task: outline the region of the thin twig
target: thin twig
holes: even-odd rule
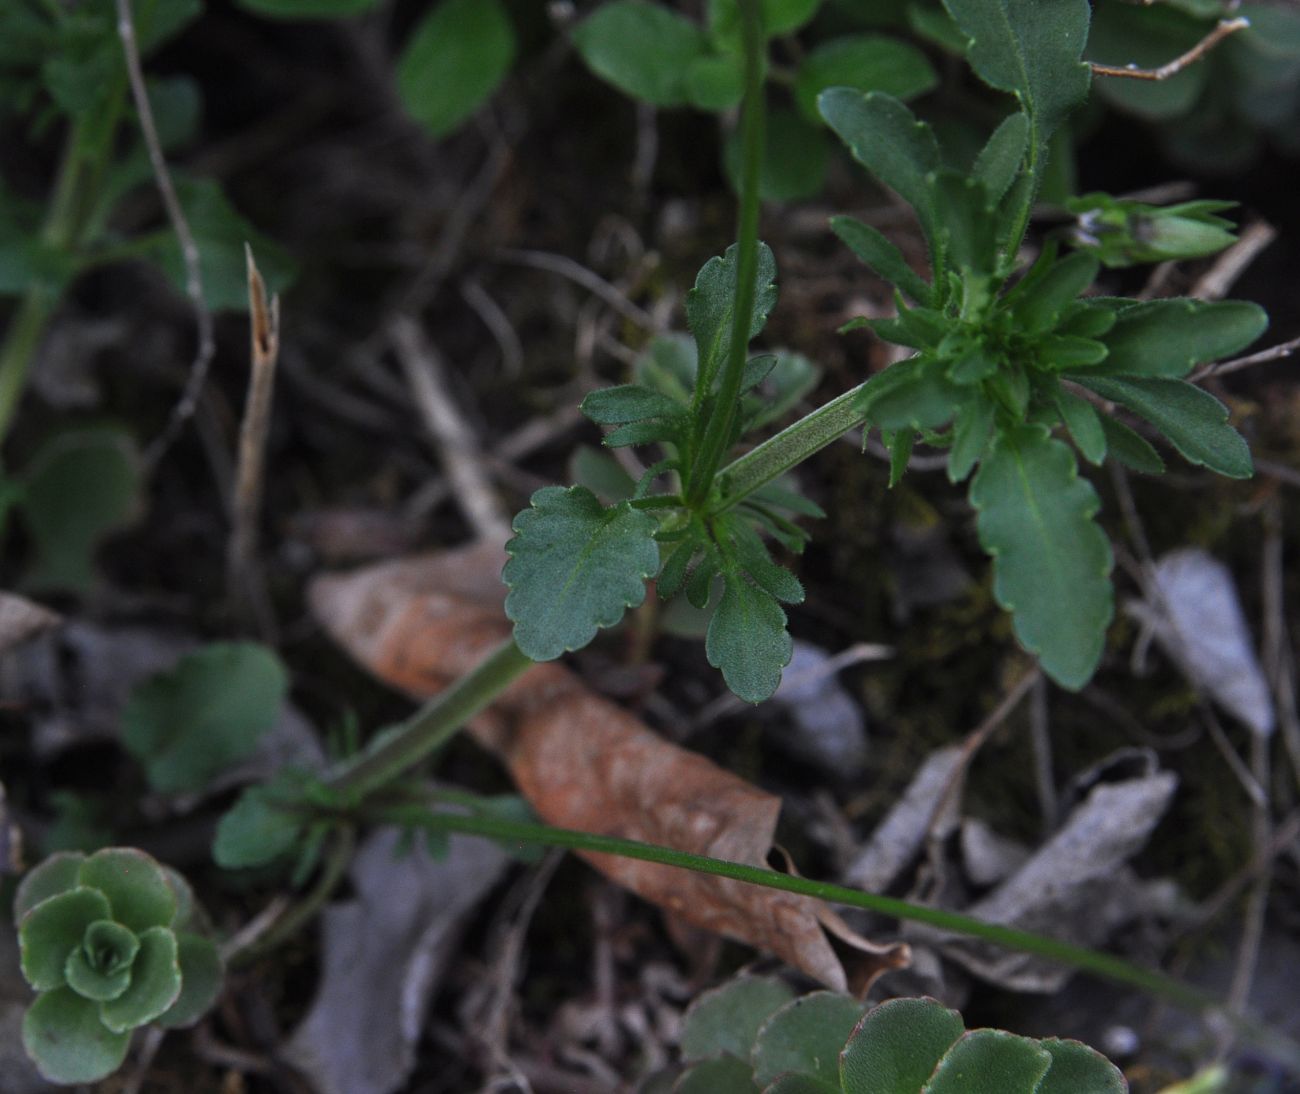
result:
[[[1247,356],[1216,364],[1209,364],[1201,366],[1190,375],[1189,381],[1195,383],[1211,376],[1220,376],[1260,364],[1288,358],[1300,350],[1300,336]]]
[[[658,330],[659,325],[649,313],[631,301],[616,287],[593,271],[567,256],[533,250],[503,249],[496,252],[494,256],[498,261],[535,268],[558,274],[580,285],[599,297],[625,317],[644,329],[653,332]]]
[[[147,471],[154,468],[194,412],[215,350],[213,318],[204,298],[200,256],[194,237],[182,208],[164,157],[146,87],[129,0],[116,0],[118,32],[122,42],[132,96],[157,187],[168,219],[178,240],[186,273],[186,292],[191,301],[196,319],[197,345],[185,387],[162,432],[150,445],[144,454],[143,461]]]
[[[441,454],[458,502],[479,538],[502,544],[509,537],[510,524],[484,468],[477,440],[457,408],[445,380],[445,366],[437,349],[426,337],[417,323],[407,315],[391,321],[388,328],[389,338],[416,401],[417,407]]]
[[[1042,817],[1044,833],[1049,834],[1056,830],[1059,816],[1059,806],[1053,774],[1048,689],[1046,680],[1040,676],[1032,690],[1030,710],[1030,725],[1035,775],[1035,783]]]
[[[461,284],[461,296],[492,334],[502,353],[504,372],[511,377],[517,377],[522,371],[524,363],[524,351],[518,335],[508,317],[493,297],[474,279],[466,279]]]
[[[1193,298],[1210,301],[1223,299],[1238,279],[1254,261],[1277,237],[1277,231],[1269,223],[1258,221],[1247,228],[1237,241],[1217,256],[1210,269],[1198,279],[1189,294]]]
[[[1297,709],[1295,672],[1286,618],[1283,524],[1280,503],[1276,496],[1270,498],[1263,511],[1264,532],[1262,578],[1263,624],[1262,646],[1265,671],[1274,700],[1282,741],[1291,762],[1293,774],[1300,783],[1300,713]]]
[[[1143,69],[1134,64],[1119,66],[1089,63],[1094,75],[1150,81],[1164,81],[1176,75],[1200,59],[1223,39],[1240,30],[1248,28],[1251,24],[1247,18],[1240,17],[1233,19],[1220,21],[1213,30],[1188,51],[1164,65],[1154,69]]]
[[[265,451],[273,398],[279,346],[279,295],[268,296],[250,247],[245,244],[250,314],[251,373],[240,433],[235,491],[232,503],[232,529],[227,554],[228,595],[232,602],[248,605],[261,622],[264,636],[274,629],[268,600],[258,565],[258,523],[265,477]]]

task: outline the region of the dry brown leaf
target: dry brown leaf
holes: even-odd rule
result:
[[[623,709],[592,693],[564,667],[551,663],[530,669],[469,727],[476,738],[506,762],[522,794],[547,824],[663,845],[684,851],[766,868],[781,802],[701,756],[667,742]],[[337,641],[379,678],[417,697],[430,697],[469,669],[510,632],[501,608],[503,593],[498,574],[505,555],[499,547],[483,545],[383,564],[348,575],[320,577],[311,589],[313,611]],[[805,897],[619,856],[588,854],[583,856],[614,881],[693,924],[769,951],[833,989],[863,992],[879,973],[908,964],[906,944],[877,945],[855,933],[821,902]],[[827,939],[827,931],[856,951],[848,972]]]

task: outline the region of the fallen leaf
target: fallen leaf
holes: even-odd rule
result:
[[[867,758],[867,735],[862,711],[836,677],[830,655],[816,646],[796,639],[793,644],[793,655],[772,698],[788,710],[794,722],[793,732],[783,735],[782,746],[838,779],[852,779],[864,770]]]
[[[10,593],[0,592],[0,654],[7,652],[41,633],[54,627],[62,621],[59,615],[23,597]]]
[[[478,741],[501,757],[540,819],[553,825],[669,846],[681,850],[766,868],[781,802],[699,755],[671,744],[619,707],[593,694],[563,665],[548,663],[534,666],[468,727]],[[419,698],[434,695],[473,666],[509,633],[499,575],[505,553],[494,545],[477,545],[439,554],[381,564],[349,575],[319,577],[309,592],[313,610],[332,636],[379,678]],[[820,901],[620,856],[583,855],[611,879],[692,924],[772,952],[831,988],[863,991],[880,972],[907,964],[909,950],[902,944],[877,945],[855,933]],[[827,939],[828,931],[859,954],[847,971]]]
[[[349,873],[357,898],[325,908],[322,924],[323,977],[314,1002],[286,1045],[286,1058],[309,1077],[320,1094],[388,1094],[402,1087],[414,1067],[428,1007],[443,972],[460,939],[467,918],[501,876],[509,860],[495,845],[468,837],[452,836],[445,857],[432,860],[418,841],[404,854],[398,853],[399,832],[383,828],[369,836],[354,858]]]

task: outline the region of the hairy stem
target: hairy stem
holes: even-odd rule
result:
[[[738,232],[737,278],[728,358],[724,365],[718,393],[688,478],[686,494],[688,504],[696,505],[707,495],[733,429],[748,346],[755,295],[760,204],[759,183],[764,140],[763,35],[759,0],[739,0],[742,18],[745,70],[745,91],[741,122],[742,171]]]

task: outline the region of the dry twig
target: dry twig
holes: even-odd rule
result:
[[[1244,16],[1229,20],[1221,20],[1211,32],[1185,53],[1156,69],[1143,69],[1134,64],[1112,66],[1091,62],[1090,66],[1094,75],[1150,81],[1163,81],[1171,78],[1199,60],[1222,40],[1234,33],[1247,28],[1252,24]]]

